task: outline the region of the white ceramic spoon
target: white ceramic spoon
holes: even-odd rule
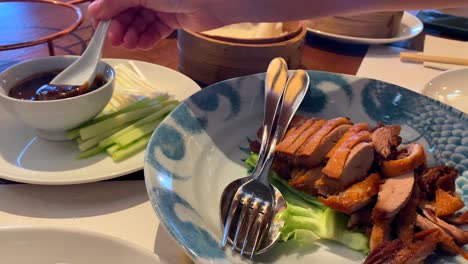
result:
[[[82,86],[87,83],[89,85],[95,80],[97,65],[100,60],[103,46],[111,20],[107,20],[100,22],[92,38],[83,54],[73,63],[54,78],[50,84],[57,86]]]

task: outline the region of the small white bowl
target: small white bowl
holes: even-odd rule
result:
[[[0,105],[14,117],[23,122],[37,131],[37,135],[47,140],[60,141],[66,140],[65,132],[70,129],[74,128],[94,117],[101,112],[111,99],[114,88],[115,73],[112,67],[106,63],[101,61],[98,66],[97,73],[102,75],[107,81],[105,85],[95,90],[85,94],[69,98],[45,101],[34,101],[17,99],[8,96],[9,92],[15,85],[31,76],[41,73],[54,71],[64,69],[75,61],[79,57],[73,56],[55,56],[31,60],[17,64],[0,73]]]
[[[442,102],[468,114],[468,68],[463,68],[461,69],[451,70],[440,73],[428,82],[423,89],[422,93],[427,96]]]

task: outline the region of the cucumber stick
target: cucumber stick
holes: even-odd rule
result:
[[[82,125],[77,128],[68,131],[67,134],[67,138],[71,140],[71,139],[75,139],[79,137],[80,135],[80,129],[100,122],[104,120],[108,119],[123,113],[128,112],[142,108],[143,108],[149,105],[152,101],[153,100],[149,98],[146,98],[139,100],[131,104],[125,108],[113,113],[108,114],[101,116],[89,121]]]
[[[101,153],[102,151],[103,153],[105,149],[98,146],[96,146],[86,151],[82,152],[79,153],[77,157],[78,159],[82,159],[91,157]]]
[[[105,152],[112,157],[115,162],[121,161],[130,157],[139,152],[145,148],[150,138],[152,133],[160,123],[171,111],[175,109],[180,102],[175,100],[169,100],[168,94],[164,94],[151,98],[146,98],[139,100],[116,112],[99,116],[77,128],[68,131],[67,136],[71,139],[75,139],[81,152],[77,156],[78,159],[88,158],[99,154]]]
[[[100,122],[80,129],[80,135],[82,139],[86,140],[101,134],[109,130],[127,123],[138,120],[154,112],[154,111],[158,111],[162,108],[161,103],[157,105],[151,106],[129,112],[123,113]]]
[[[120,148],[121,147],[116,144],[115,144],[111,146],[106,149],[106,152],[110,155],[111,155],[115,152],[120,149]]]
[[[116,139],[122,136],[133,129],[159,119],[165,115],[170,112],[176,107],[175,102],[170,103],[172,104],[167,105],[161,109],[139,120],[133,124],[120,131],[109,137],[101,141],[99,144],[100,147],[107,147],[113,144],[115,140]],[[163,103],[161,104],[165,104],[170,102],[172,101],[168,101]]]
[[[79,150],[81,151],[85,151],[97,145],[102,140],[112,135],[120,130],[124,129],[129,124],[124,124],[124,125],[117,127],[108,131],[104,133],[91,138],[87,140],[83,140],[80,138],[79,138],[81,142],[78,145]]]
[[[108,114],[97,117],[82,125],[77,128],[67,131],[67,138],[71,140],[80,137],[80,129],[95,124],[123,113],[125,113],[144,108],[153,104],[157,103],[161,103],[169,99],[169,96],[166,94],[156,96],[155,98],[144,98],[135,102],[120,110],[113,113]]]
[[[121,161],[130,157],[142,150],[144,150],[151,136],[149,135],[148,135],[125,147],[116,151],[112,154],[112,159],[116,162]]]
[[[121,148],[126,146],[146,135],[151,134],[160,123],[163,120],[158,120],[141,126],[131,130],[123,135],[115,139],[115,143]]]

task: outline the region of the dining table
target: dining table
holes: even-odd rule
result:
[[[190,259],[160,223],[149,201],[145,186],[143,169],[115,179],[92,183],[60,186],[52,186],[25,184],[4,180],[0,181],[0,227],[13,226],[58,226],[95,231],[129,241],[158,255],[163,262],[172,263],[191,263]],[[358,44],[348,44],[307,33],[305,45],[302,52],[301,69],[324,71],[353,75],[357,75],[369,50],[373,46]],[[107,41],[104,47],[102,57],[144,61],[166,67],[178,71],[177,31],[148,50],[134,50],[113,46]],[[84,50],[93,33],[93,23],[87,12],[88,1],[78,1],[75,5],[81,10],[83,17],[82,24],[71,32],[53,41],[54,55],[80,55]],[[15,49],[0,50],[0,72],[15,64],[28,59],[50,56],[50,45],[44,43]],[[62,31],[64,20],[73,23],[74,19],[65,13],[54,9],[37,11],[33,10],[21,10],[31,16],[40,16],[46,21],[50,30]],[[391,44],[391,47],[420,51],[423,47],[425,34],[441,35],[440,33],[426,30],[422,34],[410,40]],[[18,10],[2,10],[4,16],[10,14],[9,24],[24,23]],[[0,40],[5,36],[0,35]]]

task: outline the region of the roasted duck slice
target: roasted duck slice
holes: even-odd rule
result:
[[[332,149],[332,150],[328,152],[325,158],[328,159],[330,159],[338,148],[350,137],[362,131],[370,131],[371,128],[370,128],[369,124],[365,123],[357,123],[350,127],[346,133],[340,139]]]
[[[456,225],[467,225],[468,223],[468,211],[465,211],[465,212],[452,215],[451,216],[443,217],[443,220],[449,223]]]
[[[374,160],[374,150],[371,144],[362,142],[358,144],[352,149],[347,158],[342,173],[339,178],[335,178],[329,177],[325,174],[317,181],[317,187],[320,194],[325,195],[332,195],[340,192],[344,190],[350,186],[355,183],[363,180],[368,174]]]
[[[402,209],[399,213],[397,217],[397,230],[398,238],[404,242],[404,243],[408,243],[413,241],[415,227],[416,223],[417,209],[420,203],[421,195],[418,184],[414,184],[412,194],[410,199],[407,203]]]
[[[315,186],[315,182],[319,179],[321,175],[321,171],[322,167],[315,167],[317,168],[309,169],[298,169],[293,171],[291,175],[293,179],[289,180],[289,185],[290,185],[296,189],[299,190],[303,191],[313,196],[317,195],[318,191]]]
[[[319,197],[320,201],[327,206],[336,210],[344,213],[349,215],[357,211],[367,205],[371,200],[378,192],[380,183],[380,177],[376,172],[362,181],[354,184],[339,194],[330,196],[326,198],[322,197]]]
[[[312,125],[316,123],[317,120],[313,119],[309,119],[305,121],[300,125],[300,126],[289,129],[284,137],[281,142],[277,145],[276,150],[276,152],[283,153],[288,153],[287,151],[289,147],[295,143],[298,138],[304,134],[304,132],[308,130]],[[294,151],[292,154],[296,153]]]
[[[418,214],[416,218],[416,225],[423,230],[430,230],[437,229],[439,232],[439,240],[441,244],[443,249],[453,254],[459,254],[463,256],[464,258],[468,260],[468,253],[466,252],[456,244],[453,237],[452,237],[448,234],[440,227],[428,219],[423,216],[419,214]]]
[[[372,143],[377,153],[384,158],[388,158],[392,153],[396,151],[397,147],[401,144],[402,140],[399,135],[402,128],[398,125],[390,125],[388,126],[384,126],[377,129],[372,133]]]
[[[430,168],[424,172],[419,183],[421,191],[425,193],[426,197],[429,201],[433,201],[435,197],[435,193],[436,189],[441,189],[447,192],[451,193],[455,193],[455,180],[458,175],[458,171],[456,169],[445,166],[436,166],[431,168]]]
[[[399,176],[386,179],[380,187],[376,204],[373,211],[373,220],[374,224],[371,235],[370,244],[371,250],[377,248],[381,243],[385,242],[388,235],[391,229],[390,224],[393,219],[407,203],[411,196],[415,180],[413,172],[412,172]]]
[[[418,167],[426,163],[426,158],[423,147],[420,144],[413,143],[400,150],[400,154],[396,157],[397,159],[390,160],[386,160],[382,161],[381,165],[381,169],[383,176],[388,177],[393,177],[398,176],[414,171]]]
[[[369,245],[371,251],[375,250],[377,248],[383,243],[390,240],[391,224],[392,220],[390,219],[383,219],[377,218],[373,215],[373,225],[370,238]]]
[[[353,148],[360,143],[365,142],[370,142],[371,133],[367,131],[362,131],[350,136],[346,140],[345,139],[330,158],[322,171],[325,174],[329,177],[337,179],[342,176],[345,164],[350,153]]]
[[[295,159],[294,164],[309,167],[314,167],[321,163],[324,159],[326,154],[330,151],[351,126],[349,119],[341,117],[341,118],[332,119],[327,121],[321,128],[304,142],[301,147],[297,150]]]
[[[441,228],[448,234],[452,236],[458,245],[463,246],[468,243],[468,232],[460,229],[457,227],[448,223],[437,217],[432,207],[427,205],[423,206],[422,211],[425,217],[435,224]]]
[[[439,241],[437,231],[434,231],[420,240],[418,240],[412,243],[408,243],[404,244],[403,248],[400,249],[388,263],[389,264],[418,264],[422,263],[430,255],[431,255],[436,248]]]
[[[464,207],[464,203],[458,195],[459,194],[455,193],[451,194],[441,189],[437,189],[435,192],[435,212],[437,216],[446,216],[451,215],[455,213]]]
[[[386,179],[380,187],[379,191],[376,205],[375,205],[373,214],[378,218],[389,219],[393,218],[407,203],[411,196],[415,179],[413,172],[409,172],[400,176]]]
[[[302,124],[305,128],[303,132],[299,134],[295,140],[288,145],[288,141],[284,141],[286,140],[286,138],[282,140],[276,149],[276,152],[283,156],[284,156],[291,160],[291,161],[295,159],[296,153],[307,140],[309,138],[315,134],[327,121],[325,120],[316,120],[318,121]],[[291,134],[290,137],[294,137]],[[288,140],[291,141],[293,140]]]
[[[422,263],[428,256],[432,254],[440,240],[436,229],[424,231],[417,234],[418,240],[414,242],[405,243],[398,239],[392,241],[388,241],[383,243],[372,251],[365,260],[364,264],[417,264]]]
[[[287,130],[288,132],[294,130],[298,127],[300,126],[308,120],[313,119],[311,120],[315,120],[314,118],[310,118],[302,115],[295,115],[291,121],[289,125]],[[261,139],[262,138],[263,128],[264,127],[260,127],[257,131],[257,137]]]
[[[367,257],[364,263],[365,264],[387,264],[390,260],[394,258],[395,254],[404,246],[403,242],[400,240],[394,240],[392,241],[387,241],[382,243],[377,247],[374,248]]]

